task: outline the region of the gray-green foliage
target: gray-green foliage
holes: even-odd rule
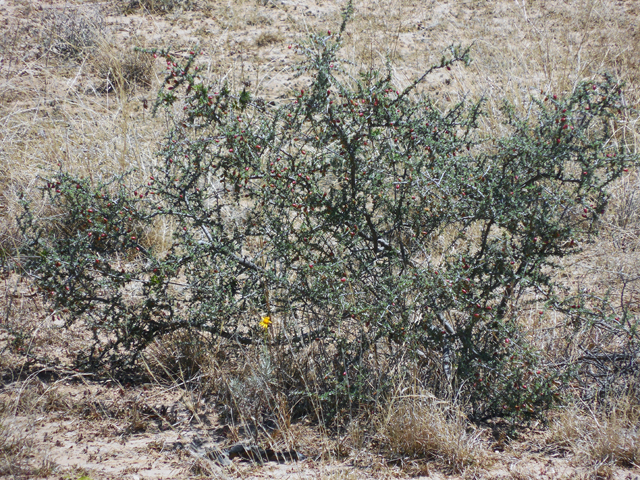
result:
[[[576,252],[575,242],[597,232],[598,220],[607,206],[607,188],[636,158],[614,141],[610,121],[621,112],[620,86],[612,77],[581,83],[568,96],[533,99],[526,118],[506,104],[502,119],[511,133],[489,142],[477,134],[483,101],[443,107],[416,92],[422,78],[403,91],[396,91],[390,74],[368,71],[355,79],[344,73],[338,53],[346,22],[337,34],[315,35],[298,47],[307,59],[299,68],[313,79],[294,101],[267,108],[244,91],[236,95],[225,86],[209,85],[197,70],[195,52],[185,61],[159,50],[170,69],[159,96],[158,107],[184,105],[184,112],[162,142],[158,167],[145,185],[130,189],[121,177],[101,185],[60,171],[43,191],[61,214],[57,231],[27,214],[23,218],[26,266],[58,312],[65,312],[69,324],[80,320],[93,328],[94,344],[80,356],[84,362],[115,365],[130,363],[159,335],[182,328],[194,328],[247,345],[265,343],[272,349],[293,354],[281,381],[297,406],[320,401],[329,417],[379,400],[392,377],[411,364],[423,383],[443,393],[453,386],[466,400],[477,418],[501,413],[529,417],[550,405],[558,391],[553,381],[564,377],[564,370],[542,366],[539,353],[522,337],[513,307],[526,300],[538,300],[583,322],[598,314],[585,305],[568,305],[557,298],[552,273],[558,259]],[[159,216],[176,223],[173,247],[161,256],[140,242],[140,230]],[[457,48],[424,74],[469,61],[468,50]],[[267,333],[258,324],[263,314],[274,321]],[[304,362],[293,358],[304,351]],[[134,258],[123,267],[122,257]]]

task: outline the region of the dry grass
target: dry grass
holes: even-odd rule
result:
[[[93,6],[87,9],[79,9],[72,6],[61,10],[55,9],[43,11],[41,17],[42,25],[43,47],[46,48],[47,53],[62,59],[72,59],[76,61],[82,61],[83,57],[95,47],[99,38],[104,32],[105,28],[103,12],[97,7]]]
[[[3,391],[0,395],[0,478],[17,478],[46,477],[56,471],[57,465],[46,455],[37,455],[37,445],[32,433],[33,426],[35,422],[35,414],[59,409],[69,411],[69,405],[62,402],[55,392],[42,387],[34,387],[24,383],[17,391],[9,393]],[[21,414],[21,420],[17,421],[17,414]]]
[[[592,409],[585,405],[568,407],[561,412],[553,421],[550,428],[548,442],[555,447],[567,450],[573,454],[579,462],[592,464],[601,467],[623,466],[628,467],[638,467],[640,463],[640,408],[636,398],[625,396],[613,402],[609,408],[605,409],[598,407]]]
[[[6,418],[0,424],[0,476],[18,478],[32,474],[32,469],[28,462],[30,451],[32,446],[27,434],[19,431],[18,426]]]
[[[277,32],[262,32],[258,37],[255,42],[256,46],[260,48],[274,44],[281,43],[283,40],[283,36]]]
[[[163,15],[178,9],[187,11],[197,7],[197,2],[192,0],[120,0],[122,4],[124,13],[133,13],[141,9],[145,13]]]
[[[215,351],[211,344],[203,337],[202,333],[186,330],[179,330],[156,340],[145,352],[145,363],[152,376],[158,381],[167,381],[172,384],[179,383],[185,385],[197,380],[202,380],[211,370],[216,368],[216,356]],[[205,387],[204,382],[200,382],[201,386]]]
[[[398,460],[425,459],[436,462],[451,471],[461,472],[468,468],[481,463],[486,455],[480,439],[481,432],[470,425],[459,408],[451,402],[437,399],[428,392],[413,394],[402,394],[391,400],[385,413],[380,417],[378,429],[384,443]]]
[[[116,92],[121,99],[127,94],[135,91],[136,87],[149,88],[152,84],[155,74],[155,61],[151,55],[130,48],[125,50],[103,40],[98,49],[90,60],[98,78],[104,79],[103,85],[98,85],[98,91],[106,93]]]

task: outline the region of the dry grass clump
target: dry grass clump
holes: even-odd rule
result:
[[[166,380],[173,382],[189,383],[200,377],[205,376],[210,370],[216,366],[216,357],[209,342],[204,338],[202,333],[191,330],[183,329],[168,334],[157,340],[148,348],[144,355],[146,364],[150,372],[158,380]]]
[[[44,11],[42,15],[43,37],[43,44],[48,52],[67,59],[72,58],[79,59],[97,44],[99,37],[104,34],[106,28],[103,16],[97,8],[79,9],[64,8],[63,10],[51,9]]]
[[[604,466],[638,467],[640,463],[640,405],[635,398],[625,396],[616,401],[607,409],[592,410],[586,406],[574,406],[564,409],[558,417],[553,420],[549,433],[548,443],[553,446],[567,450],[574,454],[580,462]]]
[[[7,413],[26,415],[32,415],[38,413],[63,412],[68,411],[72,405],[60,390],[58,384],[47,385],[34,377],[30,377],[30,379],[23,382],[18,382],[11,385],[11,389],[7,394],[3,395],[2,400],[6,403]]]
[[[35,0],[27,13],[10,21],[0,39],[0,159],[0,267],[13,260],[21,242],[15,222],[21,194],[40,198],[34,190],[35,178],[57,169],[57,165],[95,178],[137,167],[142,178],[153,164],[161,120],[152,120],[137,93],[151,100],[154,75],[153,59],[107,33],[107,17],[90,3],[44,5],[40,12]],[[390,58],[399,86],[408,83],[452,42],[475,43],[472,67],[436,77],[425,88],[438,100],[465,94],[487,96],[489,109],[496,108],[505,93],[512,101],[524,103],[532,92],[569,92],[577,80],[610,70],[628,81],[628,103],[639,97],[640,49],[635,48],[640,38],[637,25],[640,9],[634,1],[582,0],[571,2],[424,2],[418,5],[394,0],[357,0],[355,22],[350,27],[344,54],[358,66],[383,65]],[[304,355],[269,356],[259,347],[240,359],[232,344],[213,351],[211,341],[186,330],[161,338],[144,353],[148,367],[157,379],[210,394],[220,403],[221,418],[271,431],[272,425],[285,430],[303,402],[282,393],[304,385],[313,391],[313,373],[300,380]],[[211,71],[240,71],[239,63],[254,55],[255,63],[270,62],[263,70],[255,69],[269,98],[294,90],[295,83],[284,68],[295,59],[278,45],[307,29],[335,28],[340,4],[316,3],[309,10],[273,0],[244,1],[211,3],[216,24],[200,26],[211,30],[202,49],[212,52]],[[429,459],[449,470],[461,471],[479,464],[485,456],[479,437],[456,406],[423,393],[393,398],[378,420],[378,431],[384,445],[398,458]],[[640,245],[640,175],[632,171],[614,192],[609,215],[611,240],[600,241],[569,274],[571,281],[599,292],[623,293],[621,304],[637,309],[640,301],[637,264]],[[601,475],[615,466],[638,466],[640,454],[640,406],[627,398],[605,413],[575,407],[564,410],[552,423],[549,444],[569,451]],[[81,347],[82,336],[43,327],[56,318],[45,313],[36,297],[24,287],[6,288],[0,302],[0,316],[9,320],[17,334],[10,348],[18,352],[30,351],[57,364],[65,352],[59,345],[73,340],[70,351]],[[17,477],[35,473],[28,463],[31,440],[13,424],[0,420],[0,476]],[[188,12],[210,3],[206,0],[117,0],[122,12],[165,16],[158,24],[181,16],[185,26],[194,20]],[[18,404],[0,404],[0,410],[24,413],[74,411],[59,390],[39,383],[22,391]],[[143,430],[149,408],[128,398],[110,404],[87,405],[86,418],[121,417],[129,421],[128,431]],[[173,225],[159,223],[145,235],[158,252],[171,245]],[[349,424],[349,439],[358,449],[366,444],[368,425],[365,420]],[[580,346],[605,345],[603,332],[590,332]],[[217,468],[205,468],[197,460],[192,472],[224,478]],[[252,38],[254,47],[274,50],[267,55],[252,53],[250,44],[237,43],[237,38]],[[4,349],[0,354],[0,369],[17,368]],[[333,479],[361,478],[346,470],[321,476]],[[53,63],[71,65],[76,69],[71,74],[49,68]],[[558,356],[564,345],[558,329],[553,345]],[[628,126],[628,134],[638,139],[637,122]],[[255,65],[242,63],[242,73],[253,71]],[[237,34],[249,25],[255,36]],[[522,471],[521,478],[537,478]],[[168,40],[174,32],[163,32]]]
[[[626,237],[632,237],[636,240],[640,239],[640,174],[636,171],[620,179],[618,187],[612,192],[612,196],[610,204],[609,219],[611,226]]]
[[[225,366],[220,365],[219,375],[215,376],[214,394],[220,407],[219,413],[221,417],[234,424],[247,424],[258,431],[277,429],[287,429],[290,423],[290,414],[285,397],[279,393],[278,376],[276,372],[277,364],[268,352],[257,349],[235,360],[227,361]]]
[[[403,459],[424,459],[434,461],[455,472],[460,472],[480,462],[485,455],[480,440],[480,432],[471,427],[462,412],[455,404],[438,399],[428,392],[412,395],[401,395],[392,400],[380,420],[379,431],[383,439],[383,443],[391,450],[392,454]]]
[[[272,24],[272,19],[268,16],[255,11],[251,11],[248,16],[247,14],[246,21],[246,26],[268,26]]]
[[[282,42],[283,41],[283,37],[280,32],[274,32],[264,32],[259,35],[255,42],[256,46],[260,48],[263,47]]]
[[[151,86],[155,74],[154,70],[155,62],[153,57],[149,54],[136,50],[131,47],[123,48],[103,40],[99,48],[92,58],[92,63],[98,77],[101,81],[100,91],[107,92],[129,93],[138,87],[146,88]]]
[[[142,10],[150,14],[165,14],[173,11],[177,9],[190,10],[196,6],[196,2],[192,0],[126,0],[123,5],[123,10],[125,14],[132,13],[138,10]]]
[[[28,475],[32,472],[28,465],[28,458],[32,445],[26,434],[18,432],[18,427],[5,420],[0,423],[0,476],[7,477],[18,478],[23,475]]]
[[[276,366],[271,356],[260,348],[243,356],[238,356],[233,345],[219,342],[215,343],[203,333],[185,329],[171,333],[158,340],[147,349],[144,356],[148,370],[156,381],[180,385],[184,388],[197,390],[199,394],[209,396],[219,404],[218,414],[220,418],[235,425],[248,425],[255,430],[260,431],[272,430],[277,426],[279,430],[287,429],[290,425],[290,413],[285,396],[279,393],[278,384],[278,377],[275,372]]]
[[[329,472],[320,474],[319,479],[322,480],[355,480],[359,479],[358,472],[353,472],[346,470],[340,470],[342,471]]]
[[[0,402],[0,478],[10,478],[14,479],[25,478],[40,478],[47,477],[55,472],[57,465],[47,457],[39,458],[34,455],[36,445],[30,432],[30,421],[28,417],[26,422],[17,422],[8,410]]]

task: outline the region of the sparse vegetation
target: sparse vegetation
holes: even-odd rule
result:
[[[301,452],[321,461],[320,478],[375,477],[399,466],[407,474],[451,473],[490,476],[531,436],[544,440],[551,461],[566,478],[605,478],[638,466],[638,242],[637,105],[638,93],[637,6],[606,0],[563,2],[425,3],[356,1],[351,24],[339,33],[339,7],[320,3],[139,1],[42,3],[20,0],[0,7],[7,26],[0,35],[0,158],[0,236],[0,263],[4,288],[0,301],[1,390],[0,467],[3,475],[100,478],[101,453],[90,444],[149,437],[154,445],[135,454],[155,464],[162,458],[182,464],[184,476],[252,476],[236,462],[226,467],[199,442],[214,438],[214,453],[243,441],[272,452]],[[533,455],[504,478],[532,478],[547,473]],[[70,419],[83,426],[85,449],[80,432],[53,434],[45,425]],[[454,39],[473,46],[468,67],[464,50],[445,50]],[[73,456],[86,468],[68,469],[54,460]],[[331,470],[335,459],[350,464],[354,471]],[[136,474],[136,466],[118,466],[122,475]],[[429,64],[438,68],[413,85]],[[133,48],[153,46],[157,57]],[[159,86],[159,114],[151,116]]]

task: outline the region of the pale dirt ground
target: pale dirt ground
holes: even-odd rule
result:
[[[163,127],[161,119],[151,117],[144,104],[152,103],[163,66],[156,63],[154,84],[124,92],[105,93],[100,65],[134,47],[170,46],[179,54],[197,46],[205,52],[201,59],[208,75],[239,85],[244,81],[257,96],[270,100],[288,97],[305,83],[288,68],[297,56],[289,47],[309,31],[338,28],[341,1],[199,1],[196,9],[152,16],[140,10],[125,15],[117,2],[41,0],[0,0],[0,187],[0,239],[10,241],[15,228],[8,215],[16,209],[18,192],[30,188],[38,171],[64,161],[94,174],[131,165],[153,165],[153,149]],[[3,306],[12,301],[12,322],[30,332],[28,347],[34,358],[48,357],[48,367],[3,353],[0,398],[5,426],[15,436],[22,437],[31,474],[8,476],[14,478],[170,479],[203,475],[209,478],[274,478],[309,479],[403,478],[410,474],[420,478],[597,478],[598,466],[584,464],[565,452],[545,448],[544,431],[533,429],[523,438],[508,444],[493,439],[487,429],[483,436],[488,454],[483,464],[460,475],[451,476],[433,467],[406,462],[402,468],[379,455],[352,447],[344,449],[340,438],[328,439],[303,422],[293,426],[284,441],[274,434],[274,450],[285,444],[306,455],[305,461],[256,465],[236,459],[230,467],[220,468],[184,449],[197,437],[224,448],[246,437],[220,423],[214,406],[192,396],[180,385],[129,385],[69,372],[63,365],[83,341],[81,334],[62,333],[59,323],[45,312],[28,289],[5,278]],[[388,57],[401,87],[440,57],[441,50],[451,43],[474,44],[475,63],[467,70],[458,68],[430,79],[425,89],[444,101],[461,94],[488,96],[490,109],[501,95],[517,102],[533,91],[564,91],[576,81],[608,68],[628,79],[631,99],[637,94],[640,65],[635,51],[640,43],[640,1],[551,1],[497,0],[439,1],[359,0],[343,53],[358,66],[383,65]],[[63,15],[84,16],[98,23],[104,37],[102,56],[93,50],[79,59],[64,59],[49,43],[65,33],[55,29]],[[640,470],[612,469],[609,478],[640,479]],[[5,345],[8,338],[2,329],[0,340]],[[635,253],[627,263],[638,261]]]
[[[339,440],[321,439],[310,425],[294,425],[288,435],[297,440],[296,450],[308,457],[303,461],[278,463],[273,461],[260,465],[235,458],[230,466],[221,467],[190,452],[188,448],[192,442],[200,440],[222,449],[231,445],[243,437],[218,424],[215,409],[203,404],[196,404],[182,393],[155,385],[130,387],[92,382],[79,378],[49,383],[33,378],[31,388],[21,392],[40,406],[23,405],[7,425],[10,431],[26,439],[27,461],[36,468],[30,474],[10,476],[5,478],[171,479],[196,477],[215,478],[351,479],[426,478],[543,479],[604,478],[632,480],[640,478],[639,470],[609,469],[605,478],[596,475],[597,467],[586,465],[560,452],[542,448],[543,431],[531,430],[522,440],[501,446],[487,434],[484,442],[488,448],[487,457],[477,468],[471,468],[462,475],[450,475],[438,467],[406,461],[401,467],[365,450],[347,449],[340,456]],[[10,408],[14,407],[24,382],[7,383],[0,393],[0,399]]]

